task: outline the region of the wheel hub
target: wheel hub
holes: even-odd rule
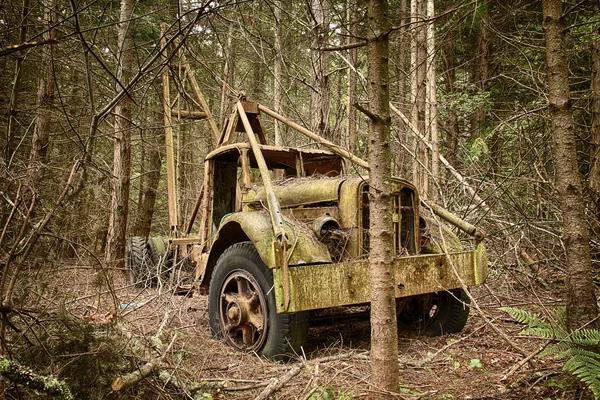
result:
[[[260,286],[254,277],[245,270],[236,270],[231,273],[222,284],[220,291],[220,319],[221,329],[227,341],[237,348],[246,351],[255,351],[260,350],[266,338],[267,318],[267,302]]]

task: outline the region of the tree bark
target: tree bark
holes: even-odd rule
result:
[[[426,92],[427,60],[427,26],[424,20],[426,16],[426,0],[412,0],[411,7],[411,20],[414,32],[411,54],[411,66],[412,70],[411,91],[413,95],[412,122],[420,132],[427,133],[426,118]],[[428,176],[427,172],[429,164],[427,150],[426,146],[420,140],[415,140],[415,153],[417,157],[413,170],[413,180],[420,191],[422,198],[427,199],[428,190]]]
[[[310,49],[312,70],[311,73],[311,96],[310,100],[311,120],[311,131],[330,140],[329,119],[330,110],[329,95],[330,89],[328,73],[329,53],[320,49],[327,48],[328,42],[329,18],[329,0],[312,0],[311,7],[311,12],[314,19],[314,24],[312,30],[311,51]]]
[[[275,30],[274,35],[274,44],[275,56],[273,69],[274,71],[274,85],[273,90],[274,110],[278,113],[282,113],[282,97],[283,89],[282,85],[283,75],[282,71],[283,63],[283,50],[281,30],[282,7],[284,6],[284,1],[280,0],[277,0],[274,5]],[[283,142],[282,141],[281,128],[278,121],[274,120],[274,138],[276,146],[282,146]]]
[[[427,61],[427,79],[428,119],[427,123],[430,128],[432,149],[431,164],[432,181],[440,179],[439,158],[438,114],[437,105],[436,66],[435,29],[434,15],[435,16],[434,0],[427,0],[427,17],[429,21],[427,29],[427,50],[428,54]],[[435,185],[430,194],[431,200],[436,201],[437,197],[437,189]]]
[[[407,99],[407,90],[410,86],[407,83],[407,77],[411,75],[409,74],[410,66],[410,49],[411,43],[409,37],[409,12],[407,9],[409,2],[406,0],[401,0],[400,5],[400,30],[396,36],[398,41],[398,49],[396,52],[397,61],[398,91],[397,106],[400,111],[406,114],[407,108],[407,103],[411,103]],[[395,170],[392,172],[397,176],[407,176],[407,170],[405,166],[406,160],[406,151],[398,144],[394,150],[395,155]],[[412,133],[401,119],[397,119],[398,133],[398,142],[410,143],[410,138]]]
[[[37,101],[36,120],[33,133],[32,144],[29,161],[29,173],[32,183],[36,187],[35,182],[43,179],[41,168],[47,161],[47,149],[48,151],[52,108],[54,100],[54,66],[53,62],[54,54],[54,47],[51,43],[42,47],[42,52],[39,83],[37,95]],[[48,31],[44,35],[44,40],[55,40],[54,17],[54,0],[45,0],[43,4],[44,10],[44,24]]]
[[[135,225],[133,232],[134,236],[148,237],[150,235],[154,210],[160,178],[160,171],[162,163],[162,154],[160,150],[164,144],[161,129],[150,129],[142,142],[142,152],[140,185],[138,199],[138,207]]]
[[[448,115],[446,120],[444,123],[446,139],[445,140],[445,145],[447,150],[446,155],[447,160],[451,165],[456,166],[457,164],[458,139],[459,135],[459,126],[457,113],[455,108],[453,107],[448,110]],[[444,81],[446,88],[446,93],[450,96],[454,96],[456,92],[455,82],[456,80],[456,59],[454,47],[454,38],[451,37],[446,39],[446,44],[444,47],[444,74],[445,78]]]
[[[591,193],[592,206],[595,216],[595,225],[597,228],[600,224],[600,40],[595,40],[592,44],[592,75],[591,90],[592,94],[591,117],[591,131],[590,162],[591,168],[589,178],[589,185]],[[600,30],[596,34],[600,34]]]
[[[347,147],[351,153],[356,153],[357,133],[357,114],[354,105],[356,101],[357,75],[353,68],[356,68],[357,58],[357,48],[348,49],[348,60],[352,67],[348,69],[348,85],[347,90],[348,104],[347,108],[348,118],[348,123],[346,139],[346,143]],[[349,33],[347,40],[347,45],[356,40],[358,24],[356,20],[358,8],[358,0],[348,0],[347,5],[347,21]]]
[[[589,233],[585,214],[582,187],[578,173],[576,139],[570,97],[568,77],[568,68],[564,43],[564,30],[562,0],[543,0],[543,25],[545,33],[549,98],[549,111],[552,124],[552,132],[555,179],[564,225],[563,238],[566,254],[567,276],[567,322],[569,329],[574,330],[593,320],[598,314],[596,299],[592,277],[589,237]]]
[[[346,141],[347,148],[352,154],[356,153],[357,133],[357,113],[354,105],[356,101],[357,75],[355,71],[357,60],[357,48],[348,49],[348,60],[352,67],[348,69],[348,83],[347,92],[348,102],[347,106],[348,122]],[[357,13],[358,11],[358,0],[347,0],[347,21],[349,33],[347,40],[347,44],[354,42],[358,33]]]
[[[11,141],[14,136],[13,127],[16,116],[16,106],[22,83],[22,76],[21,71],[24,58],[24,52],[19,52],[15,57],[15,67],[12,82],[12,86],[9,101],[7,120],[6,141],[4,150],[5,160],[5,165],[8,169],[10,166],[12,156]],[[27,39],[28,24],[26,20],[30,10],[29,0],[23,0],[19,36],[19,43],[25,43]]]
[[[130,137],[133,126],[132,121],[132,100],[126,95],[115,105],[114,146],[111,204],[109,212],[109,221],[106,252],[106,260],[112,267],[123,266],[125,254],[125,244],[127,223],[130,182],[130,168],[131,160]],[[133,74],[134,48],[134,23],[132,19],[134,6],[134,0],[121,0],[120,21],[118,31],[118,63],[117,78],[123,85],[127,85]],[[120,87],[117,83],[116,90],[120,92]]]
[[[486,92],[489,75],[489,41],[487,24],[489,20],[488,6],[485,0],[481,5],[483,14],[479,22],[474,73],[474,83],[479,93]],[[480,105],[477,105],[471,117],[471,138],[479,137],[482,126],[485,122],[486,114],[484,107]]]
[[[225,81],[222,86],[220,109],[220,126],[223,127],[228,117],[228,108],[227,106],[229,89],[228,91],[227,84],[231,87],[235,87],[234,81],[235,65],[235,46],[233,41],[235,34],[234,26],[233,24],[229,26],[225,50],[223,72],[223,76],[225,77]]]
[[[391,179],[390,111],[389,104],[389,73],[388,69],[389,51],[389,20],[387,0],[370,0],[368,4],[368,93],[370,112],[370,148],[369,155],[370,175],[370,255],[371,319],[371,354],[372,384],[375,388],[394,393],[398,391],[398,352],[394,276],[392,267],[393,255],[393,228],[390,216],[392,212]],[[394,398],[391,394],[386,394],[380,398]]]

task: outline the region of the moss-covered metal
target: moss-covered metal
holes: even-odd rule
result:
[[[273,189],[281,207],[299,206],[320,203],[337,201],[339,197],[339,188],[346,178],[334,178],[322,179],[310,177],[297,179],[284,185],[274,185]],[[244,203],[260,201],[263,202],[267,200],[266,189],[262,186],[253,196],[249,195],[244,198]]]
[[[289,269],[290,303],[287,312],[294,312],[370,302],[369,266],[368,261],[347,262],[294,267]],[[482,284],[487,276],[487,262],[484,243],[480,242],[475,251],[470,251],[445,254],[423,255],[397,258],[394,262],[394,274],[397,298],[452,289],[461,287],[460,279],[467,286]],[[274,273],[275,290],[278,312],[284,311],[283,302],[283,281],[281,271],[276,269]]]
[[[255,246],[263,262],[270,268],[279,267],[274,249],[275,237],[269,215],[264,211],[252,211],[229,214],[223,221],[219,232],[225,230],[226,224],[237,223]],[[318,241],[313,232],[310,225],[292,220],[282,215],[283,229],[288,239],[290,247],[287,251],[288,265],[296,265],[332,262],[326,245]]]

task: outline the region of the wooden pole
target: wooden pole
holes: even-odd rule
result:
[[[349,151],[333,143],[318,135],[299,125],[262,105],[258,104],[259,111],[262,111],[276,119],[282,122],[308,137],[314,140],[318,143],[322,144],[334,153],[364,168],[369,169],[368,163],[360,158],[356,156]]]
[[[180,56],[181,64],[185,72],[185,74],[190,84],[194,96],[199,105],[202,107],[202,112],[206,113],[206,117],[208,121],[212,134],[213,144],[217,144],[220,136],[219,128],[218,130],[214,117],[210,111],[208,104],[205,99],[195,78],[188,62],[182,50]],[[177,45],[176,41],[174,41],[172,46],[176,47]]]
[[[279,202],[274,192],[268,168],[252,128],[245,111],[242,103],[239,100],[236,104],[238,111],[239,118],[240,118],[246,131],[249,142],[260,171],[265,191],[267,195],[267,201],[271,217],[274,232],[277,237],[284,237],[283,224]]]
[[[176,191],[175,174],[174,153],[172,119],[170,103],[170,94],[169,85],[168,68],[164,68],[162,73],[163,99],[164,122],[166,150],[167,184],[169,223],[171,231],[176,238],[178,220],[178,212]],[[160,41],[161,48],[165,48],[166,44],[164,33]],[[166,54],[162,53],[163,61],[166,65],[167,59]]]

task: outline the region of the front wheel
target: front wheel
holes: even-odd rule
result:
[[[209,315],[211,332],[218,338],[224,338],[227,343],[239,350],[257,353],[264,357],[277,358],[297,352],[306,339],[308,326],[306,313],[277,314],[273,284],[273,275],[271,270],[265,266],[252,243],[244,242],[229,247],[219,258],[211,278],[209,289]]]
[[[462,289],[455,289],[453,290],[408,297],[398,316],[398,324],[400,329],[413,331],[426,336],[439,336],[444,334],[457,333],[462,331],[468,319],[470,308],[470,300],[466,292]]]

